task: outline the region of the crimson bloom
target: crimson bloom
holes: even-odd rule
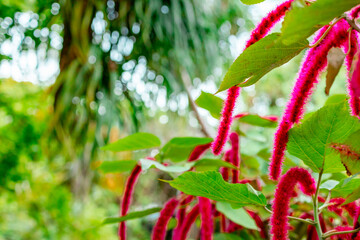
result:
[[[274,240],[288,240],[288,233],[289,225],[287,217],[289,214],[290,200],[294,189],[296,184],[300,183],[300,188],[304,194],[309,195],[313,195],[316,191],[316,186],[315,181],[307,170],[298,167],[294,167],[289,170],[286,174],[282,176],[275,192],[275,197],[273,205],[273,214],[271,215],[270,222],[271,227],[270,231],[273,237],[271,238]]]

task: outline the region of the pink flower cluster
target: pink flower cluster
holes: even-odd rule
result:
[[[234,86],[229,89],[227,93],[227,97],[225,101],[221,119],[220,124],[218,129],[218,133],[212,145],[212,152],[216,155],[220,154],[227,140],[230,128],[233,118],[233,110],[235,106],[235,103],[240,91],[240,87]],[[265,36],[272,28],[278,21],[280,21],[290,7],[293,0],[288,0],[280,5],[266,16],[262,20],[251,33],[250,39],[246,42],[246,48],[250,46]]]
[[[284,156],[288,139],[288,132],[293,125],[294,124],[299,122],[303,114],[305,105],[318,81],[319,76],[326,66],[327,62],[327,54],[332,47],[339,47],[346,42],[348,34],[347,31],[350,26],[344,19],[335,24],[335,25],[325,37],[320,44],[313,48],[309,49],[298,74],[298,76],[289,101],[287,105],[280,124],[275,134],[273,152],[269,169],[271,179],[276,180],[278,179],[281,173],[281,167],[284,160]],[[325,26],[319,30],[314,39],[314,43],[321,38],[329,26]]]
[[[273,214],[271,215],[270,222],[271,227],[270,231],[272,235],[273,240],[288,240],[288,234],[289,224],[287,218],[289,214],[290,199],[291,199],[294,188],[299,182],[300,188],[304,194],[309,195],[313,195],[316,191],[316,186],[315,181],[307,170],[295,167],[290,169],[287,173],[282,176],[275,192],[275,197],[273,205]]]
[[[164,206],[160,213],[160,216],[153,229],[152,236],[152,240],[164,240],[166,236],[167,227],[168,223],[172,216],[175,210],[179,203],[179,201],[175,198],[171,198]]]
[[[132,196],[134,191],[134,188],[141,172],[141,167],[140,165],[136,165],[132,171],[128,179],[127,180],[121,205],[121,216],[122,216],[126,215],[129,209],[132,200]],[[119,225],[118,235],[120,240],[126,240],[126,223],[122,221]]]

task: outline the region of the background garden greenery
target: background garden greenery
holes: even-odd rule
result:
[[[216,1],[183,0],[179,1],[146,0],[99,1],[95,0],[63,1],[37,0],[30,1],[6,0],[0,4],[0,204],[0,239],[111,239],[116,237],[116,225],[99,226],[104,217],[117,216],[119,209],[118,205],[128,171],[121,173],[106,173],[96,168],[104,161],[138,158],[157,154],[153,151],[111,153],[99,147],[138,131],[155,133],[164,143],[176,136],[203,136],[203,132],[189,101],[198,97],[202,92],[215,93],[230,64],[241,52],[250,30],[273,3],[264,2],[257,6],[247,6],[236,0]],[[302,57],[301,55],[266,75],[260,84],[243,89],[236,111],[264,115],[281,115]],[[247,177],[265,176],[274,128],[235,123],[235,129],[247,135],[241,140],[243,175]],[[159,206],[175,192],[167,183],[159,182],[157,178],[170,179],[173,175],[150,169],[140,179],[133,210]],[[146,218],[128,221],[131,239],[148,239],[157,215],[152,215]],[[208,132],[214,137],[218,114],[198,109]],[[322,80],[308,108],[310,112],[324,105],[326,98],[324,92],[325,84]],[[344,70],[341,71],[331,90],[331,95],[345,93]],[[272,195],[275,185],[267,184],[263,191],[265,196]],[[299,159],[287,160],[286,167],[295,165]]]

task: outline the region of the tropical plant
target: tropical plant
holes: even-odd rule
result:
[[[102,149],[116,152],[144,150],[138,153],[139,160],[103,161],[99,168],[104,173],[131,170],[122,199],[120,217],[104,219],[104,224],[119,223],[119,238],[123,240],[127,237],[126,220],[143,217],[159,212],[159,217],[152,231],[152,239],[217,239],[272,239],[276,240],[297,239],[360,239],[359,205],[360,183],[357,177],[360,171],[360,126],[359,117],[360,101],[359,86],[360,52],[358,39],[360,30],[356,22],[360,12],[359,0],[338,1],[333,0],[301,1],[288,0],[278,6],[266,16],[262,20],[251,33],[245,49],[230,67],[220,85],[218,92],[229,89],[225,101],[213,95],[204,93],[195,102],[220,120],[216,138],[175,137],[161,147],[160,138],[148,133],[137,133],[108,144]],[[261,116],[249,113],[232,114],[241,88],[255,84],[267,73],[292,59],[305,48],[307,51],[301,66],[289,101],[280,120],[273,116]],[[174,180],[162,180],[178,190],[160,209],[143,207],[141,211],[129,212],[137,180],[150,168],[155,168],[172,176]],[[339,71],[334,69],[334,58],[329,58],[334,53],[338,69],[345,58],[348,95],[336,95],[329,97],[323,107],[304,116],[304,107],[318,82],[320,73],[327,67],[328,72],[333,72],[327,79],[327,93]],[[259,149],[255,155],[245,155],[238,144],[249,137],[239,126],[246,124],[265,127],[276,127],[272,153],[266,149]],[[269,33],[274,25],[284,18],[280,33]],[[198,232],[189,231],[199,217]],[[333,52],[333,48],[340,48],[344,53]],[[307,40],[310,36],[314,36],[311,45]],[[157,152],[143,149],[159,148]],[[234,121],[235,131],[229,131]],[[243,0],[248,4],[260,2]],[[286,150],[290,156],[285,156]],[[226,145],[229,140],[230,148]]]

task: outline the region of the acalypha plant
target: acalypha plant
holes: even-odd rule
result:
[[[120,217],[104,221],[109,223],[119,222],[119,240],[127,239],[126,220],[143,217],[159,211],[159,215],[153,227],[151,239],[156,240],[173,239],[177,240],[194,239],[271,239],[275,240],[298,239],[360,239],[360,200],[360,180],[357,176],[360,172],[360,57],[359,39],[360,29],[357,24],[360,13],[360,0],[333,0],[299,1],[287,0],[270,11],[252,31],[242,54],[236,59],[223,79],[219,91],[227,90],[227,96],[223,104],[216,138],[181,137],[172,139],[159,150],[156,156],[149,156],[134,162],[134,166],[127,180],[121,202]],[[268,72],[292,59],[304,49],[307,49],[288,102],[281,118],[243,113],[234,114],[234,108],[242,88],[255,83]],[[169,199],[162,207],[133,212],[129,212],[136,184],[143,171],[150,167],[167,172],[175,179],[166,182],[178,190],[178,194]],[[322,108],[309,114],[304,119],[305,106],[318,83],[321,74],[329,65],[328,56],[333,48],[342,49],[346,71],[348,95],[331,96]],[[234,121],[263,127],[277,126],[273,142],[273,149],[268,155],[262,151],[254,157],[243,155],[240,146],[240,137],[247,138],[245,133],[231,129]],[[160,146],[160,140],[150,133],[136,133],[104,147],[103,150],[124,151],[146,149]],[[245,174],[249,163],[261,158],[268,176]],[[280,20],[282,24],[281,33],[269,33]],[[207,94],[202,98],[218,99],[215,95]],[[308,42],[310,36],[313,42]]]

